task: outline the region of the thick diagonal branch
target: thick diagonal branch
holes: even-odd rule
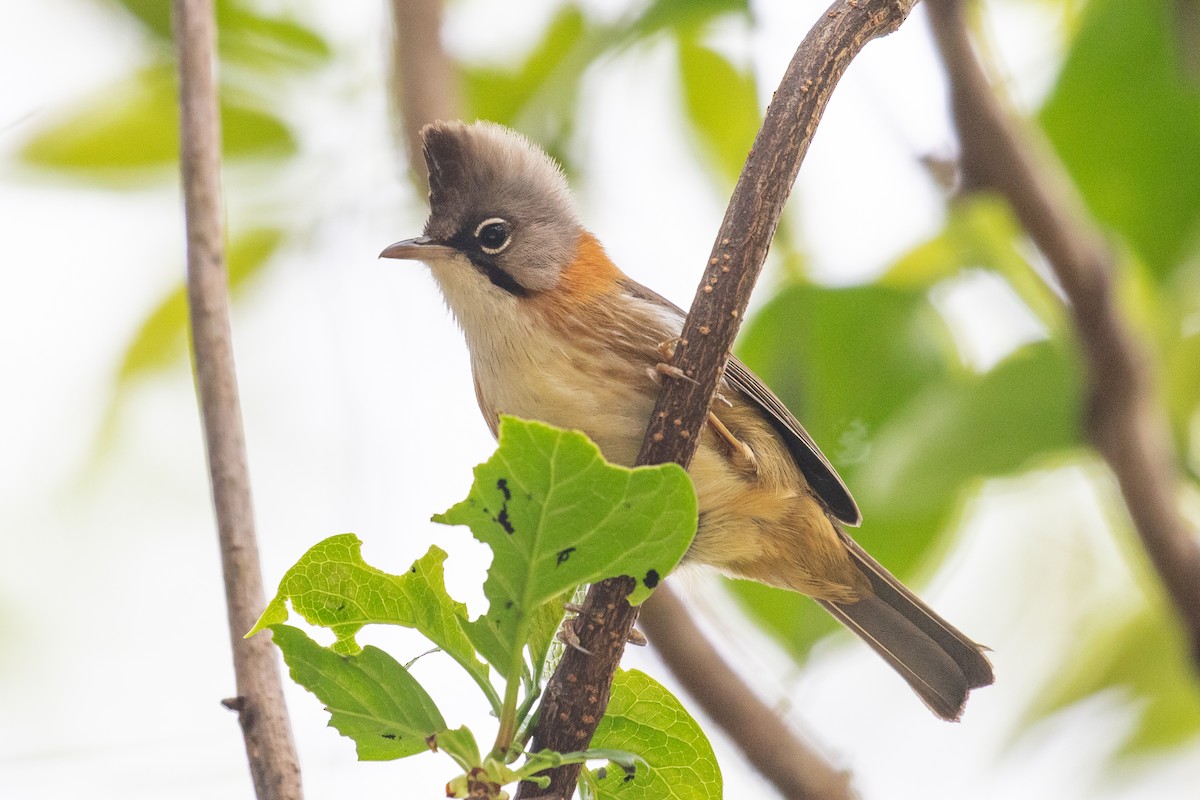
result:
[[[815,130],[835,85],[854,56],[872,39],[897,29],[917,0],[841,0],[830,7],[804,39],[788,67],[768,111],[734,191],[671,363],[693,380],[666,380],[658,399],[637,464],[675,462],[687,467],[693,456],[718,383],[781,214]],[[575,628],[581,647],[568,649],[545,689],[533,747],[565,751],[586,748],[608,703],[611,681],[638,613],[624,601],[632,586],[630,579],[620,578],[596,584],[589,592]],[[517,796],[570,798],[578,779],[579,764],[550,770],[551,785],[544,791],[529,783],[522,784]]]
[[[238,711],[257,797],[286,800],[302,798],[300,775],[274,649],[268,637],[242,638],[266,605],[254,528],[242,422],[232,351],[220,199],[220,125],[215,80],[215,24],[211,0],[175,0],[173,7],[174,31],[179,63],[181,119],[181,167],[185,206],[187,249],[187,284],[196,382],[205,438],[223,567],[238,698],[226,703]]]
[[[960,0],[926,0],[930,22],[950,80],[952,107],[960,141],[962,166],[967,187],[989,188],[1003,195],[1052,268],[1068,300],[1087,371],[1088,391],[1085,423],[1087,435],[1116,478],[1135,527],[1191,641],[1193,659],[1200,668],[1200,543],[1178,509],[1180,477],[1170,441],[1168,422],[1152,379],[1144,350],[1120,315],[1112,289],[1116,259],[1059,161],[1043,143],[1019,127],[999,103],[970,45]]]

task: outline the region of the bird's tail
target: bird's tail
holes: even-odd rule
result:
[[[838,530],[855,564],[868,577],[875,594],[849,605],[820,601],[827,610],[859,636],[902,676],[934,713],[945,720],[958,720],[962,714],[969,690],[994,683],[992,667],[981,646],[972,641],[933,611],[904,586],[845,533]]]

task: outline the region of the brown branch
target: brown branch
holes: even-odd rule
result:
[[[274,650],[267,636],[242,639],[265,605],[252,513],[243,431],[232,352],[219,183],[220,126],[215,79],[215,25],[211,0],[175,0],[173,7],[174,33],[179,60],[181,124],[181,166],[186,218],[188,295],[197,387],[204,430],[225,582],[227,607],[238,697],[228,704],[237,709],[258,799],[299,800],[302,796],[300,775]]]
[[[393,77],[394,89],[391,95],[397,101],[394,106],[398,117],[397,129],[405,144],[411,176],[423,191],[428,189],[428,179],[421,151],[419,132],[424,125],[435,120],[456,118],[459,103],[455,69],[441,42],[442,0],[392,0],[393,44]]]
[[[822,756],[805,743],[774,710],[765,704],[721,657],[689,615],[684,605],[667,585],[657,590],[642,608],[639,625],[663,660],[688,693],[740,748],[749,762],[788,800],[850,800],[857,795],[851,790],[849,773],[836,769]]]
[[[832,5],[801,43],[783,77],[736,186],[671,364],[694,380],[664,381],[637,464],[690,463],[722,372],[786,200],[832,90],[854,56],[869,40],[896,30],[917,0],[840,0]],[[586,748],[608,703],[612,679],[638,612],[624,601],[633,585],[630,578],[616,578],[594,585],[589,591],[575,629],[582,648],[568,648],[544,692],[533,747],[564,752]],[[546,791],[522,782],[516,796],[570,798],[582,767],[568,764],[548,772],[552,782]]]
[[[1048,147],[1018,126],[998,102],[973,51],[959,0],[926,0],[930,22],[950,80],[952,106],[961,144],[962,165],[967,185],[993,189],[1006,198],[1029,235],[1049,262],[1066,296],[1082,350],[1088,378],[1087,410],[1084,422],[1087,435],[1116,478],[1135,527],[1191,641],[1193,659],[1200,668],[1200,543],[1178,509],[1179,472],[1170,442],[1168,422],[1157,394],[1143,347],[1127,327],[1116,306],[1112,286],[1117,261],[1062,166]]]

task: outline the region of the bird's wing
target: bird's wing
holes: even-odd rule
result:
[[[856,526],[861,523],[861,513],[849,490],[837,472],[802,425],[766,384],[738,359],[731,356],[725,365],[724,380],[761,411],[781,435],[794,459],[811,488],[830,514],[847,525]],[[667,307],[678,315],[681,323],[686,313],[668,299],[626,276],[622,281],[623,288],[635,297]]]
[[[812,489],[831,515],[847,525],[856,526],[861,523],[861,514],[849,490],[837,472],[805,429],[779,398],[752,372],[738,358],[730,357],[726,365],[724,376],[729,385],[738,391],[758,408],[782,436],[798,466]]]

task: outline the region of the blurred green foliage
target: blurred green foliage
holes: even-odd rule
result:
[[[118,184],[147,179],[164,179],[178,158],[178,120],[177,77],[170,41],[170,3],[159,0],[120,0],[119,4],[151,41],[144,55],[144,64],[106,89],[63,112],[33,134],[20,151],[20,158],[29,164],[77,179],[100,180]],[[294,135],[280,115],[274,97],[281,81],[295,80],[298,74],[323,64],[331,55],[329,47],[318,34],[289,19],[261,15],[247,2],[220,0],[217,4],[221,65],[220,84],[223,147],[225,159],[279,159],[295,154]]]
[[[1098,693],[1116,693],[1121,699],[1140,705],[1140,719],[1121,749],[1122,754],[1135,754],[1180,744],[1194,736],[1200,727],[1200,694],[1197,690],[1186,645],[1172,618],[1171,611],[1161,604],[1129,597],[1128,605],[1103,610],[1111,616],[1107,625],[1099,627],[1082,641],[1058,679],[1053,680],[1028,717],[1036,720],[1056,710]]]
[[[538,41],[517,65],[460,64],[468,117],[489,119],[525,132],[571,171],[574,165],[567,144],[578,109],[583,78],[590,68],[640,43],[669,36],[679,49],[680,81],[687,99],[685,106],[697,132],[720,164],[736,176],[757,128],[758,116],[754,79],[748,72],[735,68],[719,54],[703,46],[699,36],[709,22],[731,14],[749,19],[749,8],[746,0],[657,0],[640,13],[614,22],[593,20],[578,4],[565,3],[546,27]],[[750,138],[737,141],[739,134]],[[713,97],[701,96],[707,90]]]
[[[26,139],[16,155],[24,164],[57,176],[114,189],[135,189],[176,180],[179,143],[178,81],[171,42],[170,3],[159,0],[118,0],[114,8],[143,33],[147,42],[140,64],[106,88],[52,115]],[[277,103],[280,91],[329,61],[333,51],[319,34],[292,19],[260,13],[251,0],[217,0],[222,154],[227,166],[282,167],[297,154],[296,138]],[[139,378],[182,364],[186,356],[187,308],[181,257],[169,266],[179,279],[145,315],[122,355],[100,441],[107,441],[128,389]],[[240,232],[227,244],[227,261],[234,298],[265,267],[280,244],[293,234],[271,221],[240,218],[233,227]]]
[[[1173,0],[1092,0],[1084,14],[1054,89],[1039,118],[1098,220],[1125,238],[1160,279],[1178,270],[1200,241],[1200,101],[1200,84],[1184,70],[1183,48],[1196,31],[1177,30]]]
[[[741,356],[772,385],[821,443],[860,501],[866,521],[856,537],[902,578],[928,575],[945,552],[962,508],[986,480],[1081,457],[1081,377],[1077,349],[1062,301],[1003,203],[991,197],[948,198],[944,228],[894,261],[875,281],[834,289],[794,279],[750,321],[738,346]],[[1062,66],[1043,108],[1027,122],[1044,132],[1121,255],[1120,300],[1151,351],[1180,452],[1200,453],[1200,129],[1200,83],[1184,68],[1187,31],[1177,29],[1173,0],[1046,0],[1067,9],[1070,20]],[[680,116],[716,186],[725,190],[739,171],[761,116],[756,74],[723,51],[710,34],[717,23],[755,24],[747,1],[655,0],[636,13],[614,20],[571,2],[563,3],[530,50],[511,64],[459,63],[467,106],[463,116],[488,118],[523,130],[572,168],[569,145],[587,73],[632,48],[649,44],[674,47]],[[57,175],[118,185],[170,178],[178,132],[167,3],[159,0],[120,0],[112,6],[146,34],[145,61],[107,90],[61,112],[30,138],[18,155],[25,163]],[[1145,709],[1126,749],[1135,753],[1184,741],[1200,731],[1200,698],[1175,622],[1161,605],[1146,602],[1126,615],[1096,616],[1095,634],[1082,634],[1069,663],[1035,708],[1032,719],[1102,691],[1123,690]],[[319,33],[286,16],[262,11],[252,0],[219,0],[225,156],[236,162],[280,164],[298,153],[297,137],[280,107],[280,87],[294,84],[338,56]],[[985,273],[1009,286],[1046,330],[1042,340],[1022,345],[982,372],[962,363],[952,330],[932,297],[970,270]],[[806,599],[756,585],[730,583],[740,605],[798,660],[835,625]],[[115,376],[120,385],[180,361],[185,319],[181,287],[148,311]],[[266,222],[242,219],[231,247],[231,279],[244,284],[296,232]],[[781,259],[795,261],[788,236],[775,242]],[[1195,482],[1200,466],[1181,461]]]
[[[145,177],[161,177],[160,168],[176,164],[179,150],[179,140],[176,77],[172,64],[159,61],[125,78],[90,98],[25,144],[20,156],[32,165],[64,172],[76,177],[118,183]],[[227,91],[221,101],[223,151],[229,158],[253,158],[290,155],[296,146],[286,126],[277,118],[240,100],[231,99]]]
[[[118,374],[118,385],[124,387],[137,377],[152,374],[175,365],[186,356],[187,302],[185,287],[181,285],[165,297],[146,317],[126,348]],[[227,246],[227,259],[231,296],[235,301],[252,277],[257,275],[283,240],[286,233],[278,228],[265,227],[248,231],[229,242]]]
[[[929,571],[940,556],[958,510],[987,477],[1016,474],[1030,467],[1066,459],[1081,449],[1081,360],[1061,302],[1029,259],[1032,250],[999,201],[980,196],[950,202],[945,229],[898,259],[875,284],[841,290],[805,284],[786,288],[749,323],[740,343],[740,355],[789,402],[856,492],[866,522],[855,537],[902,578]],[[1163,370],[1161,384],[1179,446],[1193,449],[1200,390],[1200,162],[1200,84],[1183,70],[1182,42],[1169,1],[1093,0],[1083,9],[1057,82],[1037,119],[1100,222],[1121,242],[1121,300]],[[1181,633],[1170,610],[1159,604],[1097,622],[1092,633],[1081,636],[1060,679],[1053,680],[1029,717],[1033,720],[1101,691],[1121,690],[1142,709],[1124,753],[1176,745],[1200,732],[1200,693]],[[981,376],[962,368],[931,299],[941,284],[968,269],[986,270],[1007,283],[1047,329],[1047,340],[1019,347]],[[799,659],[832,627],[817,609],[790,594],[735,581],[730,587],[745,609]]]
[[[986,477],[1011,474],[1080,443],[1078,427],[1079,377],[1076,361],[1061,342],[1045,341],[1022,346],[983,375],[960,367],[949,334],[929,298],[935,282],[924,290],[875,284],[839,289],[800,284],[785,289],[749,322],[738,347],[741,357],[769,382],[825,449],[858,499],[865,521],[854,537],[901,578],[911,577],[941,552],[940,539],[966,497]],[[823,610],[790,594],[736,583],[733,591],[785,647],[800,658],[830,626],[803,617],[824,618]],[[776,604],[792,609],[787,616],[779,614]]]

